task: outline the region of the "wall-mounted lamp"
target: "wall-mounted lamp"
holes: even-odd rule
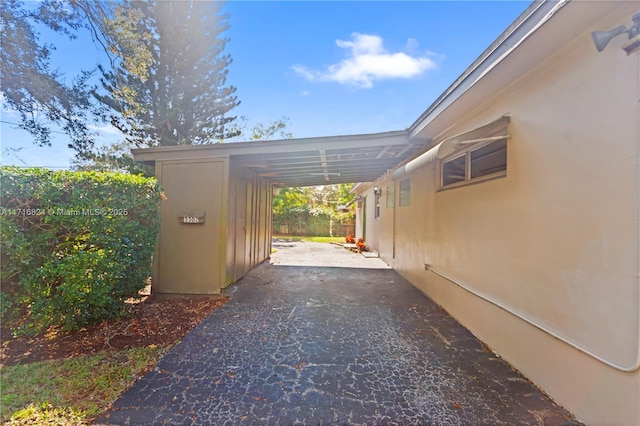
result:
[[[636,13],[632,18],[634,25],[628,30],[623,24],[608,31],[595,31],[591,33],[594,44],[598,52],[602,52],[611,40],[619,35],[624,34],[628,34],[628,41],[621,48],[629,55],[636,51],[640,48],[640,13]]]
[[[373,191],[375,195],[380,196],[382,192],[381,188],[377,187],[379,186],[374,186]]]

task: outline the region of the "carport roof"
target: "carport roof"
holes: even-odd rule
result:
[[[308,186],[358,182],[372,182],[404,161],[409,159],[426,149],[429,141],[416,138],[410,139],[408,131],[395,131],[381,133],[354,135],[279,140],[200,145],[167,146],[133,150],[134,161],[152,163],[159,161],[188,160],[228,157],[233,161],[255,172],[278,186]]]

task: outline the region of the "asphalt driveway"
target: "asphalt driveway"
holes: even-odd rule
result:
[[[251,424],[280,425],[344,424],[455,425],[461,424],[556,425],[576,424],[570,413],[558,406],[448,315],[379,259],[367,259],[335,245],[312,243],[290,243],[274,242],[275,252],[271,259],[253,270],[230,291],[232,300],[208,317],[114,404],[111,410],[98,419],[99,424],[201,424],[222,425]]]

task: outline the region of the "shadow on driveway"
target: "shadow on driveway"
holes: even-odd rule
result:
[[[229,291],[233,299],[211,315],[160,361],[156,368],[140,380],[97,420],[101,424],[204,424],[219,425],[254,424],[277,425],[302,424],[365,424],[436,425],[453,424],[564,425],[577,423],[567,411],[558,406],[419,291],[378,259],[367,259],[333,245],[316,243],[286,243],[276,249],[271,261],[258,266]],[[321,266],[323,256],[330,258],[329,266]]]

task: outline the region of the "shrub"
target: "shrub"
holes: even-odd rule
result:
[[[28,314],[27,328],[40,331],[52,325],[71,331],[117,316],[123,311],[125,299],[137,296],[151,272],[151,261],[159,229],[159,204],[163,195],[155,179],[115,173],[52,171],[41,169],[22,169],[4,166],[0,171],[0,238],[2,297],[3,317],[18,310]]]

